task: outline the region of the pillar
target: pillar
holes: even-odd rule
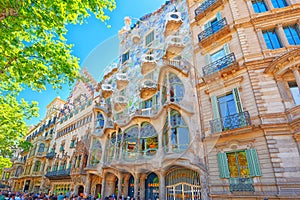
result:
[[[146,177],[145,173],[142,177],[141,175],[140,182],[140,199],[145,199],[145,183]]]
[[[289,43],[286,37],[283,29],[282,24],[278,24],[276,29],[279,36],[279,38],[283,46],[285,47],[289,46]]]
[[[122,186],[123,178],[123,174],[120,173],[119,177],[118,175],[118,191],[117,198],[118,200],[119,196],[121,196],[123,192],[122,191]]]
[[[168,143],[167,147],[168,149],[168,153],[171,153],[172,151],[172,139],[171,124],[171,110],[172,109],[168,108]]]
[[[159,178],[159,199],[165,199],[166,195],[165,193],[166,189],[165,184],[165,178],[163,173],[161,172],[160,171]]]
[[[272,4],[271,0],[265,0],[265,2],[267,6],[268,10],[273,10],[274,8],[273,4]]]
[[[293,67],[292,70],[295,77],[295,78],[299,91],[300,94],[300,75],[298,69],[298,67]]]
[[[88,173],[87,172],[85,185],[84,189],[84,193],[87,195],[89,195],[91,191],[91,175],[92,174]]]
[[[134,179],[134,196],[136,200],[139,195],[139,189],[140,179],[139,181],[140,174],[135,174]]]
[[[106,180],[105,182],[106,174],[103,174],[102,182],[101,193],[101,200],[102,200],[106,197],[104,195],[105,189]]]
[[[262,50],[266,50],[267,48],[263,35],[262,30],[260,29],[256,29],[257,36]]]
[[[247,3],[248,10],[250,14],[251,17],[254,13],[255,13],[252,5],[252,1],[250,0],[246,0],[246,5]]]
[[[124,192],[124,196],[127,197],[128,195],[128,191],[129,181],[130,175],[127,175],[125,179],[124,177],[124,190],[123,188]]]

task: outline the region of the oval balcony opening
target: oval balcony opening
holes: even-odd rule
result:
[[[148,54],[146,54],[142,56],[141,61],[141,72],[143,75],[153,70],[156,66],[156,61],[154,55]]]

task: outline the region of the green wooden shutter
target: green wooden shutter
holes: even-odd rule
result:
[[[214,119],[216,119],[220,118],[220,115],[218,105],[217,97],[215,96],[211,96],[212,108]]]
[[[235,102],[237,111],[237,113],[243,112],[243,107],[242,105],[240,96],[238,88],[233,88],[232,92],[234,97]]]
[[[206,62],[207,65],[211,63],[211,58],[210,54],[208,54],[205,56]]]
[[[256,149],[248,149],[247,151],[246,149],[246,154],[248,165],[250,172],[250,176],[252,177],[256,176],[260,176],[262,175],[261,172],[260,166],[257,154]]]
[[[224,51],[226,55],[230,54],[229,44],[225,44],[223,47]]]
[[[212,131],[211,129],[212,133],[214,133],[221,132],[222,130],[222,120],[220,119],[220,115],[218,103],[217,98],[216,96],[211,96],[212,107],[213,115],[213,120],[214,118],[213,124]]]
[[[227,157],[226,153],[218,153],[217,156],[218,160],[218,164],[220,173],[220,178],[230,178],[230,175],[229,170]]]
[[[222,18],[221,12],[218,12],[216,15],[217,20],[220,21]]]

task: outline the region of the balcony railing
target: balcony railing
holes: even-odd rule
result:
[[[195,15],[196,17],[205,11],[210,7],[215,4],[215,3],[219,1],[220,0],[207,0],[203,2],[199,7],[195,9]]]
[[[253,191],[254,193],[253,179],[251,178],[230,178],[229,181],[230,186],[230,190],[231,192],[234,191],[241,191],[239,192],[246,191]]]
[[[203,71],[203,75],[205,76],[213,73],[227,67],[236,62],[236,59],[234,53],[231,53],[227,55],[207,65],[202,69]]]
[[[242,127],[251,125],[251,123],[250,116],[248,111],[244,111],[244,112],[237,113],[232,115],[230,115],[224,118],[221,118],[213,120],[210,121],[211,131],[211,133],[215,133],[223,131],[230,130],[237,128],[241,128]]]
[[[226,26],[227,26],[227,22],[226,18],[224,18],[220,20],[215,24],[214,24],[200,33],[198,36],[198,38],[199,42],[200,42],[205,39],[222,29]]]
[[[46,173],[46,177],[50,178],[59,177],[57,178],[61,177],[70,176],[70,169],[64,169],[66,170],[61,170],[48,172]]]
[[[170,65],[185,73],[187,73],[189,70],[188,63],[185,62],[181,60],[174,60],[168,59],[164,59],[163,62],[164,65]]]

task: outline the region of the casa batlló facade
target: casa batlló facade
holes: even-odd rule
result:
[[[119,33],[120,43],[120,56],[116,61],[106,68],[102,79],[98,84],[86,71],[82,72],[89,82],[77,82],[66,102],[56,98],[48,107],[48,113],[44,120],[31,130],[27,139],[34,144],[30,152],[19,152],[18,157],[10,171],[10,185],[15,191],[43,192],[92,195],[97,196],[121,195],[146,199],[163,199],[170,200],[189,199],[193,200],[208,199],[300,199],[300,120],[300,77],[299,73],[300,59],[300,2],[296,0],[265,0],[260,1],[242,0],[211,0],[201,1],[195,0],[181,1],[169,1],[158,10],[139,19],[136,23],[132,24],[130,18],[125,18],[125,25]]]

